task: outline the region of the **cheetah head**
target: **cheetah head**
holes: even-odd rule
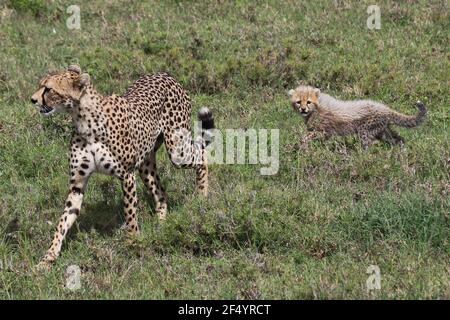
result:
[[[300,86],[295,89],[288,90],[288,93],[292,106],[296,112],[298,112],[301,116],[306,117],[316,110],[318,104],[318,100],[320,92],[320,90],[316,88],[309,86]]]
[[[50,73],[43,77],[39,83],[39,89],[31,96],[31,101],[38,109],[41,114],[47,116],[54,113],[68,111],[78,105],[83,89],[90,84],[90,76],[86,73],[81,73],[80,66],[72,65],[66,70],[58,72]]]

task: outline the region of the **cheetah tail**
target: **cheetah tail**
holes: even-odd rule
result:
[[[426,106],[420,101],[417,101],[416,106],[419,110],[417,114],[414,116],[405,115],[397,112],[393,113],[392,122],[400,126],[409,128],[417,126],[423,122],[426,118],[427,110]]]
[[[201,120],[201,132],[202,138],[205,144],[205,146],[208,146],[212,141],[212,131],[215,127],[214,122],[214,118],[212,112],[207,107],[203,107],[199,110],[198,114],[198,118],[200,122]]]

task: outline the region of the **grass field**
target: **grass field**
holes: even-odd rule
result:
[[[449,109],[449,9],[447,1],[235,1],[90,1],[0,0],[0,299],[96,298],[181,299],[187,298],[248,299],[449,299],[450,126]],[[138,189],[141,236],[134,245],[126,245],[123,229],[122,198],[119,181],[99,174],[90,180],[80,216],[63,247],[62,254],[48,274],[34,274],[31,270],[48,248],[68,191],[68,144],[72,129],[68,115],[42,118],[29,101],[39,79],[50,69],[59,69],[75,62],[81,65],[101,92],[121,94],[141,74],[167,70],[190,92],[194,111],[205,105],[213,110],[218,128],[280,129],[280,169],[275,176],[261,176],[258,165],[211,165],[210,197],[204,201],[196,193],[194,172],[174,169],[163,148],[158,154],[160,174],[169,196],[168,220],[161,224],[154,214],[154,207],[141,182]],[[382,101],[403,113],[415,114],[414,102],[420,98],[429,108],[428,120],[416,129],[398,129],[407,141],[405,148],[376,144],[364,153],[355,137],[337,138],[324,142],[314,142],[306,152],[295,147],[305,129],[301,119],[293,113],[285,93],[300,81],[316,86],[328,93],[346,99],[369,98]],[[65,288],[66,268],[73,263],[81,268],[81,289],[72,291]],[[81,11],[81,30],[69,30],[66,25],[68,5],[79,4]],[[378,4],[381,10],[381,30],[367,29],[367,5]],[[380,267],[381,290],[366,291],[367,268],[371,265]]]

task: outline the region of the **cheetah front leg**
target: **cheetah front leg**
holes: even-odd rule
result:
[[[130,237],[133,237],[139,234],[139,231],[137,221],[137,200],[136,187],[135,174],[132,172],[127,173],[122,181],[123,198],[124,202],[125,223],[125,227],[127,232]]]
[[[362,148],[365,150],[366,150],[370,147],[369,146],[373,144],[376,139],[376,135],[368,131],[364,131],[366,130],[358,132],[358,135],[360,139]]]
[[[79,215],[83,198],[83,194],[85,190],[89,177],[95,169],[94,159],[91,153],[84,148],[81,143],[73,143],[71,149],[70,164],[70,173],[71,177],[70,182],[70,191],[65,203],[65,206],[63,214],[60,219],[51,245],[47,252],[40,262],[37,266],[38,270],[48,269],[51,264],[56,260],[60,253],[62,244],[69,230]]]
[[[310,141],[322,139],[325,140],[329,138],[329,136],[323,132],[314,130],[315,131],[309,132],[301,138],[300,145],[301,149],[305,149],[304,150],[308,149]]]

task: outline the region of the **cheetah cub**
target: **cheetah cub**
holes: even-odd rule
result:
[[[310,140],[321,137],[328,138],[334,135],[347,135],[356,134],[360,138],[363,149],[367,149],[375,140],[382,140],[392,145],[403,144],[404,140],[400,135],[391,128],[392,124],[409,128],[417,126],[425,120],[427,111],[426,107],[422,102],[418,101],[416,105],[419,111],[415,116],[404,115],[391,109],[387,106],[381,103],[369,100],[343,101],[323,93],[319,89],[309,86],[300,86],[295,89],[289,90],[288,94],[294,110],[302,116],[310,133],[302,139],[302,143],[305,147]]]

